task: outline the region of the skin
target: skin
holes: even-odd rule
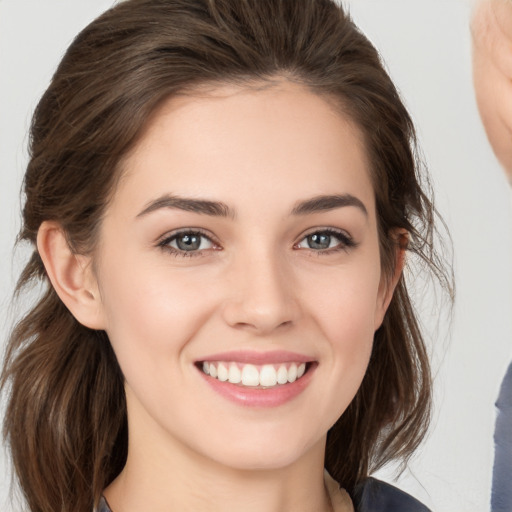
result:
[[[512,0],[479,0],[475,7],[471,24],[471,29],[473,40],[473,72],[476,97],[480,113],[489,141],[509,180],[512,184]]]
[[[512,185],[512,0],[479,0],[474,10],[471,25],[473,40],[473,71],[476,96],[481,116],[489,141],[509,180]],[[510,445],[509,441],[512,412],[510,408],[511,398],[507,381],[511,374],[510,367],[503,382],[497,404],[499,411],[496,422],[495,437],[495,454],[491,506],[493,510],[508,508],[505,502],[510,500],[509,486],[510,462]]]
[[[95,329],[106,329],[125,376],[130,437],[127,466],[104,493],[115,512],[183,510],[298,512],[330,510],[322,478],[326,433],[354,397],[367,368],[375,330],[380,326],[404,261],[399,253],[394,277],[381,274],[374,195],[360,132],[326,100],[284,80],[267,88],[222,86],[206,92],[171,98],[157,111],[134,150],[124,162],[123,177],[104,216],[97,248],[92,258],[71,254],[58,224],[43,223],[37,243],[55,289],[79,321]],[[236,350],[258,352],[288,350],[309,356],[317,365],[307,388],[295,398],[277,407],[250,407],[231,402],[211,389],[194,363],[216,353]],[[224,202],[231,212],[224,217],[166,207],[148,209],[148,205],[165,195]],[[161,246],[161,241],[186,228],[200,229],[208,237],[194,255],[177,253]],[[298,203],[321,195],[351,195],[362,203],[294,215]],[[311,248],[308,236],[329,228],[341,232],[340,237],[332,235],[329,249]],[[342,242],[347,235],[354,243],[353,247]]]

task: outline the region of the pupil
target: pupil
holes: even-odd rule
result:
[[[198,249],[200,245],[200,237],[196,235],[183,235],[177,238],[177,245],[180,250],[189,251]]]
[[[308,243],[310,248],[319,249],[325,249],[329,248],[330,242],[330,235],[324,234],[313,234],[308,237]]]

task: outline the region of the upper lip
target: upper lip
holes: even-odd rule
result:
[[[266,351],[264,352],[241,350],[233,351],[212,354],[204,357],[197,360],[197,362],[202,362],[206,361],[211,362],[219,361],[232,362],[238,362],[248,364],[260,365],[267,364],[275,364],[291,362],[307,363],[316,360],[309,356],[289,351],[284,351],[280,350],[274,351]]]

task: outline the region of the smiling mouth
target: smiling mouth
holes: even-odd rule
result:
[[[226,382],[243,387],[262,389],[274,388],[295,382],[303,377],[311,367],[313,363],[295,362],[258,365],[235,362],[215,361],[203,361],[197,363],[197,367],[205,374],[221,382]]]

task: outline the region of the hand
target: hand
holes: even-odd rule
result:
[[[505,169],[512,184],[512,0],[478,0],[473,13],[471,24],[471,28],[473,43],[473,75],[477,101],[482,120],[492,147],[498,159]]]

